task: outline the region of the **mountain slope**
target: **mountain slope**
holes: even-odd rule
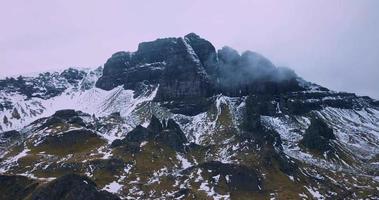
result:
[[[248,51],[241,54],[227,46],[217,51],[210,42],[192,33],[182,38],[166,38],[140,44],[136,52],[118,52],[108,59],[103,68],[91,69],[70,69],[54,73],[44,73],[34,77],[8,78],[0,81],[0,173],[9,176],[26,176],[21,184],[35,181],[57,186],[51,181],[72,173],[88,176],[95,186],[87,191],[108,191],[124,199],[163,199],[167,198],[186,199],[323,199],[379,199],[379,102],[368,97],[360,97],[350,93],[336,92],[301,79],[290,69],[277,67],[261,55]],[[40,193],[38,188],[30,188],[29,193],[32,197]],[[74,178],[73,184],[81,184],[78,178]],[[13,185],[3,191],[12,191]]]

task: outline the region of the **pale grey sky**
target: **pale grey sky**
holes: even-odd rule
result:
[[[303,78],[320,84],[333,90],[355,92],[361,95],[368,95],[379,99],[379,0],[319,0],[315,1],[301,0],[266,0],[262,1],[248,0],[179,0],[141,0],[135,1],[117,0],[0,0],[0,75],[8,75],[76,66],[77,67],[93,67],[102,65],[112,53],[122,50],[135,50],[139,42],[152,40],[161,37],[182,36],[190,32],[194,32],[209,40],[218,48],[227,45],[240,51],[253,50],[267,57],[279,66],[287,66],[293,69]]]

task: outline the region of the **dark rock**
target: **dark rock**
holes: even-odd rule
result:
[[[48,118],[43,118],[46,119],[42,124],[42,125],[37,128],[37,130],[41,130],[48,127],[52,127],[61,123],[65,123],[74,125],[78,125],[82,127],[88,127],[90,126],[86,124],[82,118],[83,117],[87,117],[91,116],[87,114],[80,111],[76,111],[71,109],[68,109],[64,110],[60,110],[55,112],[52,116]],[[41,120],[40,120],[36,120],[36,121],[32,123],[36,124],[41,122]]]
[[[65,78],[66,78],[69,83],[77,83],[82,79],[83,79],[86,74],[85,72],[77,70],[77,69],[70,68],[65,70],[60,74],[60,75]]]
[[[5,200],[20,200],[25,198],[35,190],[35,189],[38,185],[38,183],[28,178],[23,176],[13,175],[0,175],[0,199]]]
[[[112,142],[110,147],[113,148],[115,148],[123,145],[124,144],[122,140],[121,139],[117,139]]]
[[[67,119],[74,116],[77,116],[77,112],[75,110],[71,109],[64,109],[66,110],[62,110],[56,111],[53,115],[53,116],[65,119]]]
[[[158,90],[157,95],[155,100],[162,101],[182,100],[185,99],[202,98],[210,96],[212,93],[212,85],[208,76],[206,72],[200,62],[196,54],[193,53],[193,49],[186,43],[184,39],[178,39],[177,42],[178,47],[176,51],[171,55],[167,61],[167,64],[163,72],[162,77],[159,83],[160,85]]]
[[[206,71],[210,76],[214,76],[215,75],[217,71],[218,65],[217,55],[215,47],[208,41],[202,38],[194,33],[189,33],[191,34],[188,34],[184,37],[193,49],[204,67]]]
[[[184,38],[172,38],[158,39],[154,41],[140,43],[137,51],[132,54],[124,52],[120,52],[113,55],[107,62],[104,67],[103,76],[97,81],[96,86],[105,90],[109,90],[120,85],[124,85],[124,88],[128,89],[137,90],[138,95],[144,93],[140,90],[148,90],[150,85],[155,85],[159,84],[159,86],[155,101],[165,102],[178,101],[182,103],[169,105],[169,106],[178,113],[182,111],[186,113],[190,112],[195,113],[196,108],[193,105],[203,102],[205,98],[211,96],[214,92],[214,87],[206,70],[214,72],[217,67],[217,58],[215,50],[211,43],[193,34],[189,34]],[[195,53],[198,52],[199,56]]]
[[[78,199],[85,200],[115,200],[120,199],[115,195],[105,191],[101,191],[97,189],[97,185],[93,181],[86,177],[73,174],[69,174],[58,178],[56,180],[52,181],[41,187],[37,188],[35,192],[31,196],[31,200],[49,200],[53,199],[70,200],[74,200]]]
[[[213,103],[212,98],[187,98],[185,99],[172,101],[168,101],[162,102],[161,103],[162,106],[167,108],[173,113],[177,114],[181,114],[190,116],[194,116],[196,115],[207,111]]]
[[[178,124],[174,120],[168,119],[167,126],[162,124],[155,116],[152,116],[152,120],[147,128],[145,128],[139,125],[134,129],[128,133],[124,139],[120,140],[116,140],[112,142],[111,147],[115,148],[125,146],[127,151],[131,151],[134,153],[139,151],[141,142],[146,141],[154,141],[172,148],[173,149],[180,152],[184,151],[184,144],[188,142],[187,138],[181,130]]]
[[[165,144],[170,147],[177,151],[183,151],[184,149],[184,144],[187,143],[188,143],[188,141],[186,137],[182,131],[179,126],[174,120],[170,119],[169,119],[167,123],[167,127],[164,128],[156,138],[157,141],[161,143]]]
[[[112,142],[111,147],[114,148],[119,147],[123,147],[124,150],[132,153],[136,153],[140,151],[140,146],[141,142],[151,140],[153,139],[153,133],[148,130],[147,128],[143,127],[139,124],[138,126],[128,133],[124,139],[120,140],[116,140]]]
[[[149,139],[151,136],[152,135],[147,128],[143,127],[140,125],[139,125],[127,134],[124,140],[125,140],[129,142],[133,142],[140,143]]]
[[[10,123],[9,122],[8,118],[5,114],[3,118],[3,123],[6,124]]]
[[[155,115],[152,115],[152,117],[150,121],[150,123],[147,128],[150,131],[154,133],[159,133],[163,130],[163,126],[159,120]]]
[[[174,198],[178,198],[177,199],[181,198],[186,197],[188,198],[191,194],[191,190],[187,188],[182,188],[184,189],[181,189],[174,194]]]
[[[12,112],[12,118],[18,119],[22,118],[21,117],[17,109],[15,107]]]
[[[132,55],[128,52],[118,52],[114,54],[107,61],[104,66],[103,72],[103,76],[99,78],[99,79],[96,83],[96,87],[106,90],[110,90],[119,85],[123,84],[123,77],[119,75],[121,75],[125,72],[127,67],[130,66],[131,56]]]
[[[124,85],[125,88],[134,90],[142,82],[150,84],[157,84],[159,81],[167,60],[174,52],[178,51],[177,38],[167,38],[165,39],[158,39],[154,41],[140,43],[137,51],[132,54],[128,52],[118,52],[111,57],[104,66],[103,76],[96,82],[96,87],[107,90],[110,90],[120,85]]]
[[[15,130],[10,130],[12,131],[8,131],[0,133],[0,138],[7,139],[17,138],[20,137],[21,134],[19,134],[21,133]]]
[[[335,140],[336,138],[333,132],[333,129],[329,128],[327,124],[322,120],[318,118],[313,118],[310,125],[305,132],[303,138],[300,142],[303,146],[309,149],[324,152],[331,149],[330,142],[330,140]]]
[[[192,170],[198,168],[202,169],[205,171],[209,172],[211,177],[219,175],[223,177],[228,176],[230,181],[226,181],[227,186],[229,191],[233,192],[242,191],[251,192],[260,191],[263,187],[260,178],[256,172],[256,171],[250,168],[243,165],[239,165],[226,163],[222,163],[217,161],[212,161],[203,163],[191,168],[190,168],[185,171]]]

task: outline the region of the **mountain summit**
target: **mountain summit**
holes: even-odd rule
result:
[[[28,77],[23,76],[6,78],[0,82],[0,199],[234,199],[379,199],[379,102],[368,97],[361,97],[351,93],[333,91],[302,79],[291,69],[276,66],[268,59],[258,53],[250,51],[240,53],[230,47],[224,47],[218,51],[210,42],[191,32],[184,37],[159,39],[139,44],[136,52],[115,52],[103,66],[95,69],[77,69],[71,68],[57,72],[48,72]]]

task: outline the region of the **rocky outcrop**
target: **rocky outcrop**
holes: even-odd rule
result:
[[[313,118],[310,125],[305,132],[303,138],[300,142],[300,144],[309,149],[318,151],[322,153],[331,149],[330,142],[331,140],[335,140],[336,138],[334,134],[332,129],[322,120],[318,118]]]
[[[202,98],[210,96],[212,93],[212,86],[208,76],[201,63],[199,59],[192,48],[184,39],[181,38],[177,40],[178,49],[170,56],[171,57],[167,60],[167,64],[163,72],[162,77],[159,83],[159,89],[155,100],[163,101],[180,100],[187,99]]]
[[[30,199],[35,200],[49,200],[53,199],[66,200],[74,200],[78,199],[85,200],[116,200],[121,199],[118,197],[110,193],[105,191],[101,191],[97,189],[97,185],[93,181],[86,177],[74,174],[70,174],[57,178],[57,179],[46,184],[36,189],[32,194]]]
[[[64,70],[60,75],[66,79],[69,83],[74,84],[79,82],[79,81],[83,79],[86,74],[86,73],[77,69],[71,68]]]
[[[146,128],[139,125],[134,129],[128,133],[124,139],[120,140],[116,140],[112,142],[111,146],[114,148],[122,146],[128,151],[134,152],[138,152],[140,149],[140,144],[144,141],[150,141],[165,145],[177,151],[182,152],[184,151],[184,145],[189,142],[186,137],[182,131],[177,123],[173,120],[169,119],[167,123],[162,125],[158,119],[153,115],[149,126]]]
[[[89,126],[84,122],[83,117],[90,117],[90,115],[82,112],[80,111],[76,111],[72,109],[65,109],[63,110],[59,110],[54,113],[51,117],[46,118],[44,122],[41,126],[37,127],[37,130],[41,130],[47,127],[57,125],[55,124],[64,123],[74,125],[79,125],[77,126],[85,127]],[[39,120],[38,120],[33,123],[35,123],[39,122]]]
[[[205,173],[209,173],[208,177],[215,177],[220,175],[219,181],[225,181],[227,188],[231,193],[239,191],[252,192],[262,190],[263,186],[261,182],[261,178],[258,175],[256,171],[247,167],[243,165],[232,164],[228,163],[224,163],[217,161],[212,161],[206,162],[193,167],[191,167],[185,170],[184,173],[188,173],[196,169],[201,169]]]
[[[137,90],[145,87],[149,85],[159,85],[155,101],[165,102],[165,106],[177,113],[188,114],[196,113],[205,109],[203,107],[206,98],[212,95],[214,90],[213,84],[207,71],[214,73],[217,67],[216,63],[217,61],[215,50],[211,43],[194,34],[190,34],[183,38],[172,38],[158,39],[154,41],[140,43],[137,51],[133,53],[125,52],[119,52],[115,54],[105,63],[102,77],[96,82],[96,86],[106,90],[110,90],[120,85],[127,89]],[[166,103],[175,101],[171,104]]]

